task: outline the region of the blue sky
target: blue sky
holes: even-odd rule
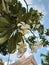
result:
[[[49,28],[49,0],[26,0],[28,4],[32,4],[33,5],[29,6],[29,8],[32,7],[35,9],[39,10],[39,11],[44,13],[44,16],[42,22],[45,28]],[[43,47],[37,51],[38,52],[33,54],[38,64],[39,65],[41,65],[41,60],[39,59],[41,59],[40,55],[41,53],[45,53],[46,54],[48,50],[49,52],[49,47],[45,47],[44,49]],[[13,62],[17,60],[19,60],[16,55],[16,51],[14,54],[11,54],[11,57],[10,61]],[[4,56],[0,54],[0,58],[4,59],[2,60],[4,61],[8,61],[8,55]],[[20,1],[22,1],[20,2],[24,5],[23,6],[27,7],[26,6],[23,0],[18,0]],[[28,53],[30,53],[30,50],[28,50]],[[13,61],[12,59],[14,55],[14,57]],[[49,38],[49,37],[48,36],[48,38]]]
[[[41,10],[42,12],[42,9],[44,13],[45,11],[45,16],[43,22],[43,23],[45,27],[45,28],[49,28],[49,24],[48,26],[49,22],[49,0],[32,0],[34,6],[35,5],[38,9],[38,6]]]

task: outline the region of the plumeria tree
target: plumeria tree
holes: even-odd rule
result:
[[[22,7],[22,3],[21,5],[20,1],[16,0],[0,0],[0,53],[3,53],[1,54],[6,55],[8,53],[12,53],[16,51],[17,49],[19,53],[18,54],[18,55],[22,53],[23,54],[26,50],[26,42],[29,46],[30,48],[33,52],[37,52],[35,51],[40,48],[42,44],[44,46],[49,45],[49,43],[47,39],[46,40],[45,36],[49,35],[49,29],[45,30],[47,31],[45,32],[44,26],[41,22],[41,20],[43,17],[43,16],[42,12],[37,12],[39,11],[32,8],[30,8],[28,12],[27,12],[25,7]],[[31,35],[27,37],[24,35],[28,34],[28,36],[30,32]]]

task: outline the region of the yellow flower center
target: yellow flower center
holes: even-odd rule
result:
[[[24,49],[24,44],[20,44],[19,47],[19,49]]]

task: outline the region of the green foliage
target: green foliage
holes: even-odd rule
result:
[[[49,52],[45,55],[46,54],[41,54],[41,55],[44,59],[45,60],[42,59],[41,61],[42,65],[49,65]]]
[[[45,39],[45,34],[44,36],[45,32],[44,34],[44,28],[43,24],[40,23],[41,18],[42,20],[43,14],[41,12],[37,12],[39,11],[32,8],[29,8],[31,9],[27,12],[26,13],[26,8],[21,6],[23,5],[17,0],[10,0],[12,1],[6,0],[7,1],[3,0],[0,0],[0,52],[4,55],[8,54],[7,53],[7,52],[12,53],[15,51],[17,46],[19,42],[24,41],[25,38],[26,42],[30,45],[29,46],[34,44],[34,43],[38,41],[38,39],[37,41],[34,39],[37,39],[37,36],[34,34],[34,31],[37,31],[39,36],[39,39],[41,39],[42,43],[40,43],[44,46],[48,45],[49,42]],[[32,32],[30,33],[34,35],[30,36],[27,38],[25,37],[23,40],[24,35],[27,34],[28,30],[30,32]],[[46,35],[49,35],[48,31],[47,30]]]
[[[48,35],[49,37],[49,29],[47,29],[46,35]]]
[[[28,39],[31,43],[35,42],[33,41],[36,37],[35,36],[32,36],[28,37]]]
[[[44,32],[44,26],[42,25],[40,25],[38,31],[39,32],[41,33],[39,34],[43,34]]]
[[[45,36],[41,35],[40,34],[40,39],[42,39],[42,45],[45,46],[49,45],[49,41],[47,40]]]
[[[21,8],[21,3],[20,2],[16,2],[16,0],[13,0],[9,5],[9,10],[10,8],[11,13],[16,15],[19,11]]]

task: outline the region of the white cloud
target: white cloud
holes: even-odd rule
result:
[[[42,12],[45,16],[47,14],[46,11],[45,7],[42,3],[41,5],[32,5],[34,9],[36,9],[40,12]]]
[[[49,50],[49,46],[45,49],[47,49],[48,52]]]
[[[32,0],[27,0],[25,1],[29,4],[32,4]]]

